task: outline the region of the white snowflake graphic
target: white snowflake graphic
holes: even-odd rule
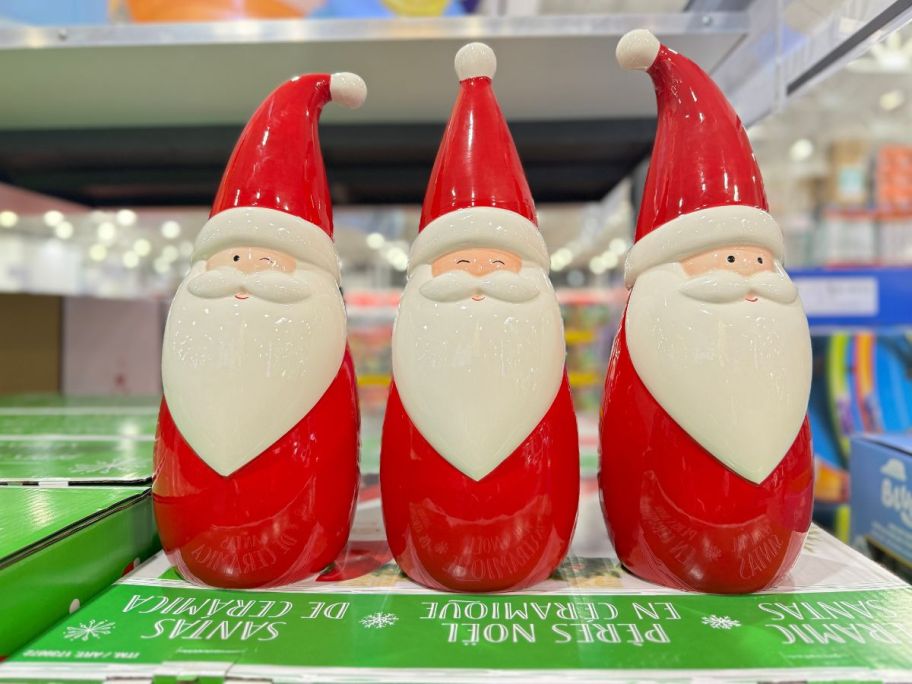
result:
[[[375,628],[380,630],[393,625],[398,621],[398,616],[392,613],[377,612],[366,616],[359,621],[363,627],[370,629]]]
[[[64,638],[71,641],[81,641],[85,642],[92,638],[98,639],[102,636],[108,636],[116,623],[110,621],[102,620],[98,621],[93,619],[86,624],[81,623],[77,626],[70,626],[66,628]]]
[[[714,629],[720,629],[729,630],[736,627],[741,627],[741,622],[727,616],[710,615],[702,618],[702,623],[711,627]]]

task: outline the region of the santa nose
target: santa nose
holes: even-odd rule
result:
[[[473,259],[461,259],[455,264],[455,268],[466,272],[477,277],[481,277],[496,270],[498,265],[486,259],[471,258]]]
[[[740,274],[746,278],[762,271],[771,271],[773,266],[772,261],[772,255],[765,250],[757,248],[741,248],[723,252],[724,262],[727,268]]]
[[[761,271],[765,270],[764,266],[756,261],[756,259],[752,260],[748,258],[738,259],[732,267],[735,271],[744,276],[750,276]]]

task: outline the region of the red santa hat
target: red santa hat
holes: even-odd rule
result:
[[[428,263],[452,251],[473,247],[489,247],[507,250],[546,269],[549,265],[549,255],[538,227],[534,204],[513,140],[492,88],[492,80],[496,70],[496,56],[490,47],[481,43],[471,43],[461,48],[455,57],[455,67],[460,83],[459,91],[434,164],[423,204],[418,235],[411,248],[409,268]]]
[[[348,73],[300,75],[282,84],[265,99],[246,125],[232,153],[213,204],[209,219],[197,237],[193,260],[206,259],[218,251],[235,246],[259,246],[278,250],[327,270],[339,281],[339,266],[333,243],[332,205],[318,135],[318,120],[324,105],[331,100],[350,108],[359,108],[366,96],[366,85],[358,75]]]
[[[617,47],[617,59],[624,68],[646,71],[652,78],[657,96],[658,126],[637,225],[635,243],[628,254],[625,271],[625,284],[630,288],[642,272],[660,264],[677,261],[712,248],[730,245],[751,245],[767,248],[781,261],[783,254],[783,237],[779,226],[769,214],[762,178],[750,144],[739,117],[711,78],[692,61],[661,44],[650,31],[639,29],[624,35]]]

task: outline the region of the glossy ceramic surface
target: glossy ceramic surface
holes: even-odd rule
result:
[[[551,408],[529,437],[489,475],[478,481],[464,475],[436,453],[410,421],[393,385],[384,422],[381,462],[381,480],[384,520],[390,548],[403,571],[413,580],[431,588],[447,591],[480,592],[518,590],[546,579],[565,557],[575,525],[579,487],[579,464],[576,422],[569,386],[565,377]]]
[[[637,30],[622,37],[616,54],[623,67],[647,71],[654,84],[658,105],[658,129],[636,230],[636,241],[627,258],[625,282],[632,291],[612,352],[600,417],[600,489],[606,522],[620,560],[629,570],[647,580],[680,589],[719,593],[743,593],[765,589],[780,580],[794,563],[810,524],[813,499],[813,455],[806,413],[811,377],[811,353],[807,322],[795,288],[782,268],[783,246],[782,231],[770,215],[759,169],[739,118],[713,81],[693,62],[662,45],[646,30]]]
[[[559,306],[546,272],[534,265],[517,272],[497,271],[479,276],[462,270],[432,277],[430,267],[424,266],[414,271],[402,296],[392,339],[392,369],[400,398],[409,417],[436,452],[461,472],[479,481],[490,473],[527,439],[551,407],[564,379],[565,340]],[[430,298],[438,285],[445,289],[455,282],[461,300],[440,302]],[[455,253],[468,262],[469,250]]]
[[[433,168],[422,208],[420,224],[422,228],[437,216],[460,209],[479,206],[500,208],[516,213],[534,223],[536,219],[535,209],[515,146],[494,94],[490,78],[481,76],[461,81],[460,89]],[[482,145],[479,136],[486,142]]]
[[[613,349],[600,419],[600,464],[599,483],[607,525],[619,559],[629,570],[647,580],[680,589],[717,593],[740,593],[757,591],[774,584],[793,566],[810,524],[813,504],[813,462],[809,427],[806,419],[793,444],[773,473],[758,486],[731,471],[683,431],[651,396],[632,366],[622,325]]]
[[[492,89],[497,60],[491,48],[479,42],[462,47],[454,60],[460,88],[432,170],[392,339],[393,380],[384,423],[381,453],[382,506],[389,545],[403,571],[415,581],[438,590],[483,592],[522,589],[546,578],[564,558],[574,528],[579,488],[579,457],[576,422],[564,365],[566,350],[559,305],[548,276],[549,255],[537,225],[533,200],[506,121]]]
[[[759,169],[748,138],[737,114],[715,85],[694,62],[662,45],[648,72],[653,81],[659,101],[656,139],[637,224],[636,240],[643,238],[653,227],[698,210],[732,203],[767,210],[767,203]]]
[[[154,452],[153,504],[162,544],[175,568],[189,581],[229,588],[251,588],[291,583],[318,573],[337,556],[348,538],[359,484],[358,451],[360,421],[354,369],[346,341],[346,315],[339,287],[339,264],[334,248],[331,201],[318,138],[318,119],[325,104],[332,100],[351,108],[361,105],[366,95],[365,83],[356,74],[305,74],[282,83],[260,105],[244,129],[229,160],[209,219],[196,238],[192,269],[174,296],[166,325],[162,364],[164,394]]]
[[[155,446],[153,501],[161,542],[171,561],[187,580],[227,588],[263,587],[291,583],[316,574],[336,557],[348,538],[359,484],[358,451],[359,416],[354,370],[350,354],[346,351],[341,368],[330,386],[316,406],[286,434],[261,455],[227,477],[217,474],[192,451],[174,424],[166,403],[162,403]]]

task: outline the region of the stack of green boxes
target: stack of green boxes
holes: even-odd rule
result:
[[[44,396],[0,397],[0,613],[4,616],[0,630],[0,659],[7,656],[104,589],[158,548],[149,492],[157,402],[151,398],[126,400],[122,398],[67,399]]]

